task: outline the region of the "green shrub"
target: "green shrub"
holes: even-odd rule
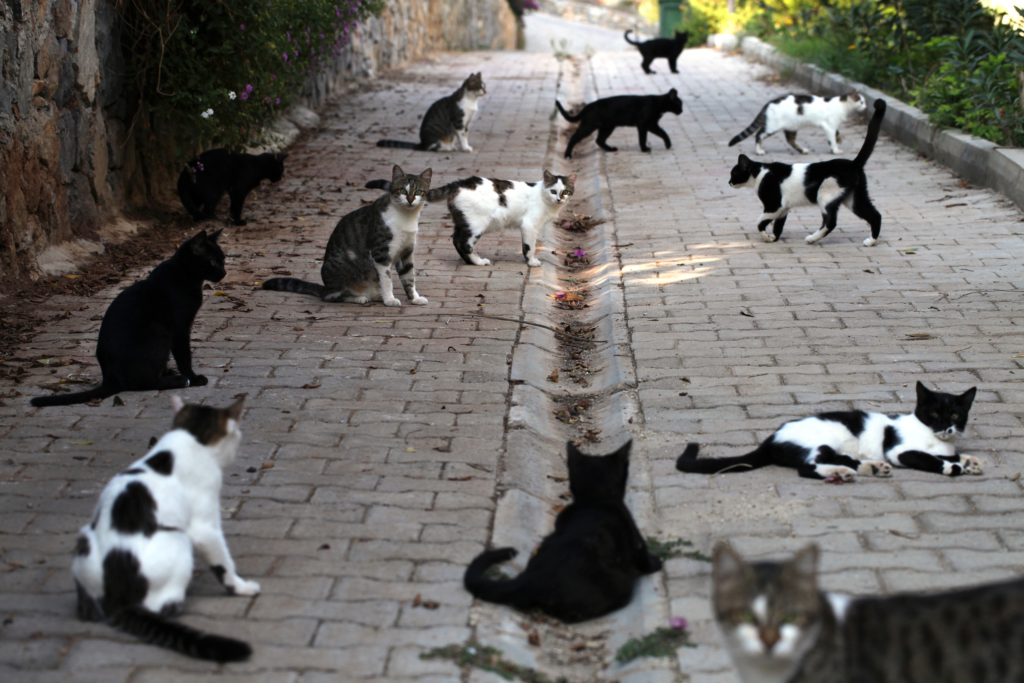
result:
[[[238,150],[254,140],[268,123],[295,99],[312,75],[328,67],[344,45],[357,22],[383,9],[385,0],[139,0],[119,0],[116,5],[121,24],[122,47],[126,57],[130,102],[136,104],[147,134],[140,139],[145,147],[161,145],[157,135],[173,134],[175,159],[182,163],[200,148],[223,146]]]

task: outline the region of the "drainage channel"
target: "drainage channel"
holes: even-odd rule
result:
[[[602,455],[612,452],[642,429],[642,416],[636,394],[635,364],[630,343],[612,207],[605,180],[604,155],[596,150],[591,140],[578,147],[575,160],[564,160],[562,155],[571,127],[561,116],[553,115],[544,168],[560,175],[578,174],[572,203],[559,217],[559,225],[546,225],[540,236],[542,267],[532,272],[521,302],[525,320],[565,332],[556,336],[548,329],[524,325],[513,355],[510,378],[514,386],[508,420],[507,447],[501,470],[491,547],[514,546],[521,554],[506,566],[506,573],[521,571],[542,537],[551,532],[556,514],[570,502],[565,461],[565,442],[578,441],[583,452]],[[676,658],[640,659],[621,666],[614,661],[615,653],[628,639],[642,636],[668,623],[669,614],[663,572],[639,580],[631,605],[607,617],[569,627],[558,622],[485,603],[474,606],[471,618],[479,642],[502,649],[505,660],[543,672],[553,680],[579,681],[664,682],[682,680]],[[633,450],[627,503],[644,535],[660,536],[648,463]],[[589,59],[561,59],[557,97],[568,106],[598,98]]]

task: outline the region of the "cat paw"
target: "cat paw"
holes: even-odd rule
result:
[[[774,235],[765,231],[761,231],[761,235],[764,241],[769,243],[776,241]]]
[[[392,298],[383,300],[384,306],[395,307],[401,306],[400,301],[396,298],[392,297]]]
[[[233,594],[240,596],[249,596],[258,595],[261,589],[259,582],[243,580],[239,576],[233,587]]]
[[[843,150],[837,147],[832,150],[832,153],[836,155],[843,154]]]
[[[808,244],[814,244],[821,240],[825,235],[826,233],[824,229],[819,229],[819,230],[806,237],[805,240]]]
[[[536,258],[533,258],[527,261],[529,267],[539,267],[542,265],[540,260]]]
[[[818,466],[816,469],[818,475],[822,476],[826,483],[849,483],[855,481],[857,472],[851,468],[843,466]]]
[[[663,561],[658,557],[652,554],[648,554],[648,572],[651,573],[658,571],[662,569],[664,565]]]
[[[858,473],[866,475],[870,475],[878,477],[888,477],[892,476],[892,466],[884,461],[863,461],[858,468]]]
[[[413,305],[426,305],[428,302],[427,298],[420,296],[418,296],[409,301]]]
[[[981,475],[983,472],[981,461],[977,458],[973,456],[961,455],[960,457],[964,475],[965,474],[972,475]]]
[[[878,240],[876,238],[870,237],[868,238],[867,238],[863,241],[863,245],[867,247],[875,246],[876,245]]]
[[[208,377],[201,375],[195,375],[189,378],[189,386],[204,386],[208,384]]]
[[[461,151],[466,152],[472,152],[473,150],[472,146],[466,145],[467,146],[463,147]]]
[[[757,156],[762,156],[766,155],[766,151],[762,148],[756,148],[755,152]]]

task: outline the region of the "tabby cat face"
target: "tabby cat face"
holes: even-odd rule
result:
[[[930,391],[921,382],[917,382],[916,388],[917,394],[917,405],[914,415],[934,432],[937,438],[944,440],[951,440],[964,432],[969,412],[976,394],[976,386],[961,395],[956,395]]]
[[[482,72],[478,72],[470,75],[464,82],[462,87],[463,87],[465,91],[478,98],[486,94],[486,88],[482,78]]]
[[[818,551],[816,546],[809,546],[787,562],[749,564],[724,542],[715,547],[713,577],[713,607],[718,623],[734,661],[742,672],[744,663],[757,668],[777,669],[794,666],[813,645],[819,632],[826,605],[817,589],[816,578]]]
[[[561,205],[567,202],[573,196],[577,174],[571,174],[568,176],[560,176],[544,171],[543,178],[543,184],[544,186],[542,194],[546,202],[552,205]]]
[[[393,169],[393,174],[390,192],[393,204],[408,210],[419,209],[426,203],[426,195],[429,190],[432,176],[432,169],[427,169],[418,176],[414,175],[406,175],[399,166],[395,165]]]
[[[174,413],[172,429],[185,429],[200,443],[210,448],[223,467],[234,456],[241,438],[240,419],[244,405],[244,398],[240,399],[230,406],[222,409],[208,406],[186,403],[179,395],[172,395],[171,400]]]

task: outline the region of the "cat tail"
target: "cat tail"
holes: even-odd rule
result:
[[[574,116],[570,115],[562,106],[556,98],[556,106],[557,108],[565,119],[570,122],[578,122],[581,118],[581,113]]]
[[[396,140],[382,139],[375,144],[379,147],[411,149],[421,151],[424,149],[422,144]]]
[[[768,105],[766,104],[761,110],[750,125],[743,131],[730,140],[728,146],[733,146],[754,134],[764,129],[766,125],[766,113]]]
[[[59,394],[48,396],[33,397],[30,401],[31,405],[38,407],[43,407],[69,405],[83,403],[97,398],[104,399],[117,393],[117,389],[109,388],[102,384],[99,386],[88,391],[66,394]]]
[[[516,606],[520,605],[521,591],[521,577],[502,580],[493,580],[485,576],[487,569],[496,564],[507,561],[516,556],[517,552],[514,548],[509,547],[485,551],[477,556],[469,565],[464,576],[464,586],[474,597],[491,602]]]
[[[763,444],[750,453],[739,457],[698,459],[699,445],[691,442],[686,448],[683,454],[677,459],[676,466],[677,470],[690,473],[713,474],[731,472],[745,472],[772,464],[769,449]]]
[[[876,99],[874,104],[875,112],[869,124],[867,134],[865,140],[861,149],[853,163],[857,166],[863,168],[872,153],[879,134],[881,125],[887,106],[886,101],[882,99]]]
[[[370,189],[378,189],[386,191],[391,191],[391,182],[385,179],[375,179],[367,182],[364,186],[365,188]]]
[[[233,662],[247,660],[252,652],[251,646],[245,642],[207,633],[167,619],[140,606],[131,606],[122,609],[110,619],[111,625],[150,644],[169,649],[194,658],[218,662]]]
[[[301,280],[296,278],[283,277],[269,279],[263,282],[261,288],[265,290],[280,291],[310,295],[322,298],[326,290],[324,286],[322,285]]]
[[[631,34],[631,29],[625,31],[624,37],[627,42],[633,45],[641,45],[642,43],[638,41],[631,40],[629,36],[630,32]]]

